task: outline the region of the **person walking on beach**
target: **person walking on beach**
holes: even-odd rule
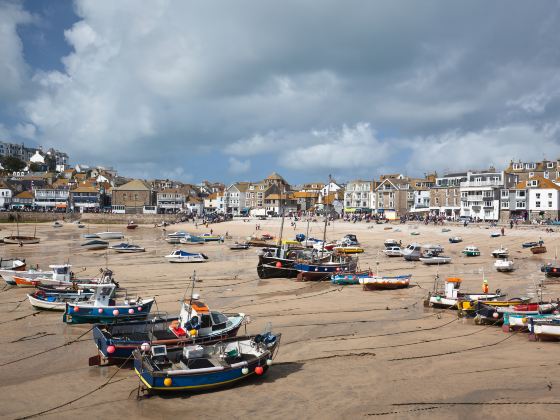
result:
[[[503,226],[501,229],[501,235],[504,236],[505,236],[505,229]]]

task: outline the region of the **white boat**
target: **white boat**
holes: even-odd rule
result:
[[[403,251],[402,249],[402,256],[408,261],[418,261],[421,256],[421,250],[422,248],[420,244],[416,243],[412,243],[407,246]]]
[[[119,243],[121,244],[109,246],[111,247],[108,248],[115,251],[118,253],[132,253],[145,252],[145,248],[142,247],[138,245],[126,243]]]
[[[98,250],[107,249],[109,245],[109,243],[105,241],[97,240],[92,240],[81,244],[81,248],[83,249],[90,250]]]
[[[97,233],[97,236],[101,239],[122,239],[124,236],[122,232],[115,232],[107,231],[105,232],[101,232]]]
[[[205,262],[208,258],[207,256],[201,253],[191,253],[179,249],[174,251],[170,254],[165,256],[170,263],[194,263]]]
[[[425,255],[427,256],[420,257],[419,261],[426,265],[438,265],[451,263],[451,257],[444,256],[438,255],[429,256]]]
[[[436,276],[434,287],[434,291],[430,292],[427,300],[428,306],[439,307],[450,309],[455,308],[459,299],[466,300],[491,300],[500,298],[506,295],[498,292],[494,294],[490,293],[482,293],[460,292],[460,286],[462,281],[460,278],[452,277],[446,279],[444,289],[442,292],[439,288],[439,276]]]
[[[87,234],[83,234],[82,237],[85,239],[96,239],[100,237],[96,234],[88,233]]]
[[[397,246],[399,247],[401,246],[401,242],[393,239],[388,239],[384,241],[384,244],[385,248],[389,248]]]
[[[104,283],[108,283],[112,281],[112,273],[109,269],[103,272],[100,278],[75,278],[73,273],[71,271],[71,265],[67,264],[63,264],[61,265],[50,265],[51,272],[44,272],[32,278],[17,274],[14,275],[14,279],[18,287],[35,287],[39,285],[44,286],[66,286],[71,287],[77,284],[82,285],[80,286]]]
[[[16,280],[15,282],[14,276],[22,276],[28,278],[34,279],[38,277],[45,276],[49,276],[53,274],[47,271],[35,270],[31,269],[31,270],[24,271],[3,269],[0,271],[0,275],[8,285],[16,285]]]
[[[507,248],[499,247],[501,248],[496,249],[491,253],[494,258],[506,258],[509,256],[509,252]]]
[[[402,255],[402,249],[398,246],[391,246],[382,251],[386,256],[391,257],[401,257]]]
[[[514,263],[512,260],[509,260],[506,258],[502,259],[499,259],[495,261],[494,266],[498,272],[511,272],[515,270]]]
[[[39,290],[31,294],[27,294],[30,304],[36,308],[45,310],[64,311],[67,303],[71,303],[76,304],[87,301],[93,296],[93,292],[84,292],[79,289],[74,293],[52,293]]]

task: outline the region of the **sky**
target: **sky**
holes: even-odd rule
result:
[[[480,0],[453,2],[446,0],[370,0],[331,1],[285,0],[277,3],[258,0],[219,1],[157,0],[142,3],[135,0],[0,0],[0,140],[54,148],[68,152],[73,163],[113,166],[123,175],[147,178],[171,178],[188,182],[259,180],[275,170],[292,183],[325,182],[330,173],[339,181],[376,178],[381,174],[398,172],[408,175],[506,166],[512,160],[560,159],[560,1]]]

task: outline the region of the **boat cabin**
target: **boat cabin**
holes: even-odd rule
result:
[[[190,302],[186,301],[182,304],[179,319],[179,324],[176,329],[179,333],[179,328],[185,331],[197,330],[197,335],[205,336],[210,334],[214,331],[226,328],[228,317],[221,313],[216,311],[210,311],[209,307],[197,297]]]
[[[462,279],[458,278],[447,278],[445,284],[445,297],[449,299],[457,299]]]
[[[93,295],[94,303],[94,307],[103,307],[114,306],[116,301],[112,298],[115,292],[116,285],[112,283],[100,285],[95,288],[94,297]]]
[[[70,269],[71,269],[71,265],[67,264],[63,264],[65,265],[49,265],[49,267],[52,271],[53,276],[53,280],[63,282],[70,282],[73,276],[73,274]]]

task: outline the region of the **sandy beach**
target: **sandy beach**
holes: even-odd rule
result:
[[[499,327],[475,325],[472,320],[458,319],[456,312],[424,308],[423,302],[437,275],[462,277],[465,290],[481,291],[483,270],[491,290],[499,288],[511,297],[524,295],[543,275],[538,268],[543,261],[554,258],[554,249],[560,245],[560,233],[544,233],[544,227],[506,229],[506,236],[492,239],[487,225],[451,226],[451,232],[442,232],[442,226],[380,225],[337,221],[328,227],[327,238],[336,239],[354,232],[366,250],[360,257],[360,267],[375,269],[378,260],[380,274],[413,274],[410,288],[392,291],[365,292],[360,286],[335,286],[328,282],[298,282],[287,279],[258,280],[256,247],[245,251],[230,251],[226,244],[212,243],[188,248],[208,254],[209,260],[203,264],[168,264],[162,257],[178,246],[166,244],[163,229],[144,225],[133,231],[112,224],[110,230],[122,230],[130,241],[146,247],[146,253],[128,255],[102,251],[83,251],[78,248],[84,231],[69,223],[56,230],[50,223],[36,226],[41,243],[22,247],[1,245],[1,257],[23,257],[30,264],[46,269],[49,264],[70,262],[77,276],[98,274],[99,268],[108,266],[129,295],[156,298],[157,310],[177,314],[180,301],[190,283],[189,277],[197,270],[196,291],[210,307],[223,312],[244,312],[252,317],[247,333],[260,333],[269,321],[282,336],[281,350],[267,374],[234,387],[206,393],[137,398],[138,378],[131,369],[116,366],[88,367],[88,357],[97,354],[88,325],[65,326],[61,313],[36,311],[25,297],[30,290],[7,286],[0,292],[0,373],[1,418],[23,418],[41,413],[43,418],[193,418],[357,418],[375,416],[390,418],[554,418],[560,403],[560,383],[558,379],[560,342],[530,342],[526,333],[504,333]],[[380,253],[387,238],[411,242],[442,244],[453,263],[439,268],[387,257]],[[238,220],[209,226],[218,234],[228,234],[238,241],[253,233],[258,222],[262,230],[278,235],[280,220],[242,222]],[[514,273],[496,273],[490,252],[501,245],[508,248],[518,268]],[[535,257],[520,243],[543,238],[549,253]],[[469,259],[460,253],[466,245],[478,245],[483,256]],[[166,227],[168,233],[179,229],[202,233],[210,230],[186,224]],[[560,297],[560,285],[550,284],[545,289],[545,299]],[[296,230],[286,223],[285,238],[305,231],[305,225],[299,221]],[[310,236],[322,236],[322,223],[311,223]],[[463,236],[463,243],[449,244],[449,236]],[[105,230],[106,226],[87,226],[92,233]],[[3,235],[9,235],[12,225],[1,225]],[[33,225],[24,225],[22,234]],[[420,236],[409,235],[415,229]]]

